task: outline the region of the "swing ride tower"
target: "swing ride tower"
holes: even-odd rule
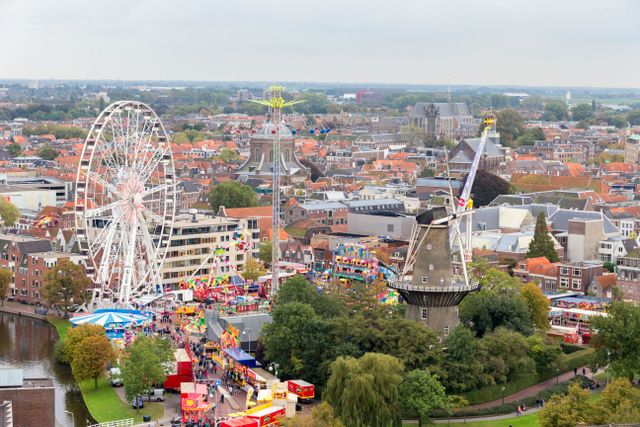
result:
[[[282,120],[282,108],[304,102],[305,101],[285,101],[282,95],[285,87],[279,86],[269,86],[269,92],[270,96],[269,99],[249,100],[260,105],[268,106],[272,115],[273,131],[274,135],[271,162],[272,162],[272,258],[271,267],[272,273],[270,295],[272,300],[279,287],[279,274],[280,244],[281,216],[280,189],[282,171],[281,166],[282,130],[286,127]]]

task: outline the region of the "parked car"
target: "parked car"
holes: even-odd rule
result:
[[[134,397],[132,401],[132,407],[135,409],[142,408],[144,407],[144,403],[142,397],[143,396],[137,395],[139,396]]]
[[[117,387],[122,386],[123,384],[121,378],[121,373],[120,368],[116,367],[109,369],[109,381],[112,386]]]
[[[149,392],[142,395],[142,399],[145,401],[151,401],[160,402],[165,400],[164,393],[164,389],[154,389]]]

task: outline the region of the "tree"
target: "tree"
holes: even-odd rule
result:
[[[39,149],[37,153],[38,157],[39,157],[46,160],[54,160],[59,155],[59,151],[48,144],[45,144]]]
[[[534,283],[530,283],[523,286],[520,290],[520,292],[525,301],[531,315],[531,318],[535,327],[541,330],[547,330],[549,327],[548,315],[549,301],[539,287]]]
[[[568,119],[568,109],[566,103],[560,100],[547,100],[544,107],[545,113],[543,116],[543,120],[552,121],[559,121],[563,120]]]
[[[605,366],[609,361],[609,371],[616,377],[623,377],[631,380],[640,375],[640,352],[636,351],[640,343],[640,307],[630,303],[616,302],[611,305],[607,317],[601,316],[594,317],[592,321],[592,328],[598,331],[593,340],[596,350],[596,360],[599,366]]]
[[[85,292],[92,281],[86,275],[82,266],[76,264],[66,259],[60,259],[55,267],[51,268],[44,276],[44,285],[43,292],[45,297],[49,304],[59,304],[66,313],[72,305],[83,303],[85,299]]]
[[[603,269],[606,269],[608,272],[613,273],[615,270],[615,264],[611,262],[604,262],[603,265]]]
[[[262,331],[261,340],[265,348],[265,359],[279,364],[278,373],[284,378],[295,378],[303,376],[309,381],[320,386],[325,382],[328,375],[326,363],[330,360],[329,350],[330,334],[330,328],[328,323],[317,315],[311,305],[295,302],[276,306],[272,313],[272,323],[265,325]]]
[[[12,158],[14,158],[20,156],[22,152],[22,148],[21,145],[15,142],[12,142],[12,143],[8,145],[7,150]]]
[[[280,423],[286,427],[344,427],[344,425],[335,415],[332,407],[325,401],[324,401],[319,405],[312,409],[311,416],[303,416],[300,414],[290,419],[282,420]]]
[[[264,263],[268,265],[270,265],[272,261],[272,252],[273,250],[271,241],[265,241],[260,243],[259,252],[259,259]]]
[[[256,281],[260,276],[265,274],[266,272],[261,262],[251,256],[248,256],[245,262],[243,270],[240,273],[242,277],[246,280]]]
[[[510,109],[506,109],[498,112],[496,115],[496,131],[499,132],[501,142],[509,146],[513,146],[518,137],[523,133],[522,118],[516,110]]]
[[[428,167],[429,166],[425,166],[420,173],[420,177],[423,178],[427,178],[432,177],[436,174],[435,173],[433,169]]]
[[[468,295],[462,302],[459,307],[460,319],[463,324],[468,324],[479,338],[499,327],[504,327],[521,333],[529,336],[534,330],[529,311],[525,301],[520,295],[507,293],[493,293],[488,290],[482,289],[481,291]]]
[[[65,363],[71,364],[81,342],[90,337],[106,337],[106,333],[104,327],[97,325],[83,324],[69,329],[66,334],[64,340],[64,346],[62,354],[61,361]]]
[[[217,211],[221,205],[228,208],[236,208],[257,206],[257,199],[256,194],[251,187],[236,181],[227,181],[219,184],[215,187],[210,196],[210,203],[212,210]]]
[[[115,354],[111,345],[107,337],[103,336],[93,336],[87,337],[80,341],[75,349],[74,357],[71,362],[72,371],[76,380],[82,381],[89,379],[94,379],[94,385],[96,390],[98,386],[97,380],[104,372],[106,368],[115,358]]]
[[[0,304],[4,306],[5,299],[7,298],[11,283],[13,279],[13,275],[11,271],[5,268],[0,268]]]
[[[484,362],[485,368],[485,372],[492,378],[495,383],[505,383],[535,372],[535,366],[534,362],[529,355],[529,349],[525,337],[520,333],[504,328],[498,328],[493,332],[488,334],[480,340],[480,345],[485,347],[487,358]]]
[[[492,202],[497,196],[510,193],[510,184],[502,178],[480,168],[476,173],[475,179],[473,183],[471,192],[474,206],[485,206]]]
[[[571,109],[572,120],[576,121],[580,121],[587,120],[593,117],[593,113],[592,106],[588,104],[584,103],[583,104],[579,104],[575,106]]]
[[[324,396],[329,404],[334,408],[334,412],[345,425],[355,427],[374,426],[387,426],[400,427],[402,420],[399,387],[403,379],[402,375],[403,369],[402,362],[392,356],[374,353],[368,353],[358,359],[347,357],[339,357],[331,365],[331,375],[328,381],[324,392]]]
[[[3,221],[5,226],[10,226],[14,225],[21,215],[19,210],[14,204],[7,200],[0,198],[0,217]]]
[[[595,402],[594,406],[593,417],[589,422],[593,424],[610,424],[637,423],[640,418],[640,390],[634,387],[628,379],[622,378],[618,378],[608,384],[601,394],[600,399]]]
[[[449,392],[463,392],[472,390],[491,383],[491,379],[484,373],[484,367],[482,361],[486,359],[486,355],[482,353],[485,347],[480,346],[472,331],[461,325],[459,325],[446,337],[444,345],[447,349],[444,355],[443,371],[444,369],[443,383]]]
[[[220,154],[216,156],[216,159],[220,160],[225,164],[229,164],[238,161],[240,157],[237,151],[226,147],[225,147],[221,150]]]
[[[527,255],[528,258],[541,257],[545,257],[552,262],[557,262],[559,258],[555,248],[554,240],[553,239],[548,232],[546,218],[544,212],[540,212],[537,218],[533,239],[530,243]]]
[[[640,110],[632,110],[634,111],[630,111],[627,115],[627,121],[629,125],[635,126],[640,125]]]
[[[154,384],[162,384],[165,380],[167,375],[171,369],[169,362],[173,360],[173,353],[170,342],[166,339],[157,336],[151,337],[144,335],[140,335],[132,344],[128,346],[123,362],[122,371],[122,378],[127,399],[130,400],[137,396],[151,391]]]
[[[574,427],[578,424],[588,422],[592,415],[592,409],[589,401],[590,393],[582,388],[577,382],[572,384],[569,388],[568,394],[564,396],[555,393],[544,406],[539,413],[540,424],[546,427]]]
[[[428,370],[414,370],[407,373],[399,388],[399,392],[405,414],[417,414],[419,420],[418,425],[421,427],[429,422],[429,414],[435,409],[445,409],[449,403],[443,386],[438,380],[437,376],[432,375]]]
[[[527,337],[527,343],[529,350],[529,355],[536,365],[537,372],[541,372],[551,366],[562,357],[562,349],[557,343],[553,341],[543,333],[540,333]]]
[[[534,145],[536,141],[544,141],[546,138],[541,128],[537,127],[535,128],[529,128],[525,129],[522,135],[517,138],[516,143],[517,146],[524,146],[522,145],[530,146]]]

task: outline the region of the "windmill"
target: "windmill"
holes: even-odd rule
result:
[[[457,203],[452,202],[449,213],[445,207],[433,208],[417,216],[412,231],[405,265],[401,276],[396,280],[389,283],[389,287],[396,289],[407,303],[406,318],[424,323],[445,337],[459,322],[458,315],[458,305],[467,294],[479,289],[478,283],[471,280],[467,272],[466,264],[470,257],[470,235],[468,233],[466,245],[462,245],[459,224],[460,218],[471,215],[473,204],[470,197],[474,179],[488,137],[496,122],[494,114],[488,114],[484,120],[484,130],[467,179]],[[452,269],[452,253],[455,243],[462,253],[461,260],[463,275],[455,274]]]

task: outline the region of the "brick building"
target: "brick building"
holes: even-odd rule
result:
[[[20,369],[0,369],[0,405],[4,402],[10,402],[11,406],[11,414],[12,422],[11,426],[21,427],[33,426],[52,427],[56,424],[55,419],[55,389],[52,380],[44,378],[32,379],[23,378],[23,371]],[[2,418],[0,420],[0,425],[5,425]]]

